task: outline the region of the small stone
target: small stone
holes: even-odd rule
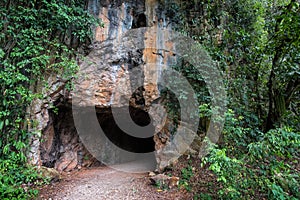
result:
[[[153,172],[149,172],[149,176],[151,177],[157,175]]]
[[[163,174],[160,174],[150,177],[150,180],[153,185],[161,184],[166,185],[170,188],[172,188],[178,186],[179,182],[179,177],[173,176],[171,177]]]
[[[169,188],[172,188],[178,186],[179,182],[179,177],[172,176],[169,181]]]
[[[150,177],[150,180],[153,185],[156,185],[160,183],[164,183],[168,180],[169,180],[170,177],[166,175],[163,174],[160,174]]]
[[[50,181],[57,181],[61,179],[61,176],[59,172],[53,168],[49,168],[42,166],[41,165],[40,170],[43,175],[43,176],[48,177],[52,180]]]

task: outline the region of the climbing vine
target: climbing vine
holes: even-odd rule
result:
[[[31,195],[35,195],[36,192],[25,192],[26,188],[19,188],[22,183],[33,184],[37,178],[25,164],[26,160],[25,154],[28,149],[28,139],[31,133],[28,132],[27,125],[34,126],[38,123],[26,118],[28,114],[28,107],[34,99],[42,98],[41,91],[37,89],[38,84],[43,84],[44,78],[47,74],[54,73],[58,74],[63,79],[68,80],[73,76],[77,69],[77,64],[74,57],[80,52],[84,52],[92,37],[92,28],[102,23],[93,16],[86,10],[86,1],[80,0],[65,0],[67,1],[54,0],[48,1],[44,0],[38,1],[16,0],[3,0],[0,4],[0,86],[0,163],[0,199],[22,198],[26,199]],[[8,174],[16,174],[12,177]]]

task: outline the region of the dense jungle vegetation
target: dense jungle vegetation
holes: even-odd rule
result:
[[[0,199],[28,199],[38,194],[37,190],[32,189],[34,185],[41,184],[45,181],[41,175],[33,167],[26,165],[26,152],[28,151],[29,139],[33,134],[41,134],[33,131],[38,122],[33,121],[28,117],[30,112],[29,108],[34,99],[42,98],[42,90],[36,87],[37,83],[43,82],[48,73],[56,73],[67,80],[73,77],[77,69],[77,64],[74,57],[78,54],[79,48],[89,43],[92,37],[92,27],[101,22],[93,17],[87,10],[87,1],[81,0],[54,0],[50,1],[46,0],[37,1],[23,0],[4,0],[0,2],[0,18],[1,16],[0,28],[0,99]]]
[[[254,0],[235,0],[231,1],[217,0],[215,1],[180,1],[174,4],[169,1],[169,15],[177,19],[177,30],[201,43],[210,54],[219,68],[224,74],[228,96],[227,98],[228,104],[225,125],[222,138],[217,145],[211,145],[211,151],[201,162],[202,170],[207,169],[213,172],[216,176],[216,181],[201,181],[201,172],[197,171],[197,161],[192,159],[181,171],[182,185],[188,189],[193,190],[195,199],[300,199],[300,178],[299,174],[300,138],[299,108],[300,98],[300,12],[299,1],[293,0],[258,1]],[[203,90],[204,81],[198,73],[194,73],[196,68],[187,64],[174,66],[187,77],[199,95],[201,117],[210,117],[214,111],[207,90]]]
[[[193,192],[195,199],[300,199],[300,122],[300,3],[296,0],[202,0],[185,1],[161,1],[168,10],[167,14],[173,19],[177,30],[199,42],[208,51],[218,67],[223,74],[227,91],[227,104],[226,119],[222,137],[219,143],[211,146],[210,154],[198,162],[191,161],[181,170],[180,185]],[[30,199],[38,194],[34,186],[48,182],[34,167],[26,164],[26,154],[32,134],[40,134],[31,131],[38,122],[32,121],[28,116],[29,108],[34,99],[43,98],[42,91],[36,88],[37,82],[43,82],[45,74],[58,73],[66,80],[70,80],[75,74],[78,67],[75,58],[92,41],[92,27],[102,24],[87,11],[87,0],[1,0],[0,5],[0,163],[0,199]],[[199,95],[201,118],[209,118],[214,110],[210,104],[210,99],[201,75],[197,74],[192,66],[185,63],[175,67],[186,76]],[[211,170],[217,179],[200,184],[200,180],[193,179],[196,175],[194,167],[204,170]],[[204,192],[202,188],[207,188]]]

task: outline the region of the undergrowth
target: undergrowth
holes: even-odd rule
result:
[[[218,192],[219,199],[259,199],[263,198],[272,199],[300,199],[300,194],[299,190],[300,186],[299,166],[300,158],[300,134],[287,127],[273,129],[264,134],[257,132],[257,136],[255,140],[251,132],[254,129],[248,129],[237,125],[237,120],[231,115],[228,120],[234,121],[235,126],[230,126],[229,130],[225,128],[224,132],[229,131],[224,137],[224,143],[219,145],[212,145],[210,153],[207,157],[203,159],[203,164],[209,164],[209,169],[217,175],[217,181],[221,183],[222,187]]]
[[[19,154],[14,154],[4,160],[0,158],[0,199],[6,200],[23,199],[32,199],[37,196],[38,192],[37,187],[43,184],[49,183],[49,179],[43,176],[41,172],[34,167],[30,166],[31,165],[23,164],[26,162],[21,162],[19,157],[23,155]]]

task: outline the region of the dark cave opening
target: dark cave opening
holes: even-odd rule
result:
[[[126,113],[128,112],[128,108],[120,108],[114,109],[114,112],[121,121],[122,127],[119,127],[115,120],[113,113],[110,108],[103,113],[97,111],[97,117],[100,125],[105,134],[110,141],[119,147],[127,151],[135,153],[147,153],[155,151],[155,145],[153,137],[155,130],[154,126],[150,125],[151,121],[149,114],[143,110],[132,107],[129,107],[130,118]],[[140,133],[142,137],[136,137],[131,135],[127,130],[134,130],[130,126],[130,122],[131,120],[137,125],[141,127],[149,127]],[[149,136],[151,137],[144,137]]]
[[[53,110],[49,110],[50,117],[50,121],[43,133],[40,149],[41,161],[44,166],[51,167],[61,170],[65,170],[69,171],[79,166],[98,166],[100,163],[87,149],[82,142],[80,138],[74,122],[74,119],[71,106],[62,105]],[[83,123],[89,123],[90,116],[95,115],[96,114],[100,126],[104,132],[106,137],[114,144],[120,148],[129,152],[141,154],[155,152],[155,143],[153,137],[155,130],[154,126],[151,125],[151,119],[147,112],[137,108],[131,107],[127,107],[117,108],[113,110],[109,107],[105,108],[83,108],[87,111],[84,115]],[[136,137],[119,127],[114,119],[116,115],[121,120],[123,125],[128,125],[131,119],[135,125],[142,127],[149,127],[146,132],[140,133],[143,135],[147,134],[147,137]],[[126,114],[129,110],[130,117]],[[155,158],[153,158],[151,162],[155,162]],[[131,130],[129,125],[126,129]]]
[[[145,14],[143,13],[139,13],[141,14],[136,14],[133,21],[132,28],[134,29],[136,28],[147,27],[147,19]]]

